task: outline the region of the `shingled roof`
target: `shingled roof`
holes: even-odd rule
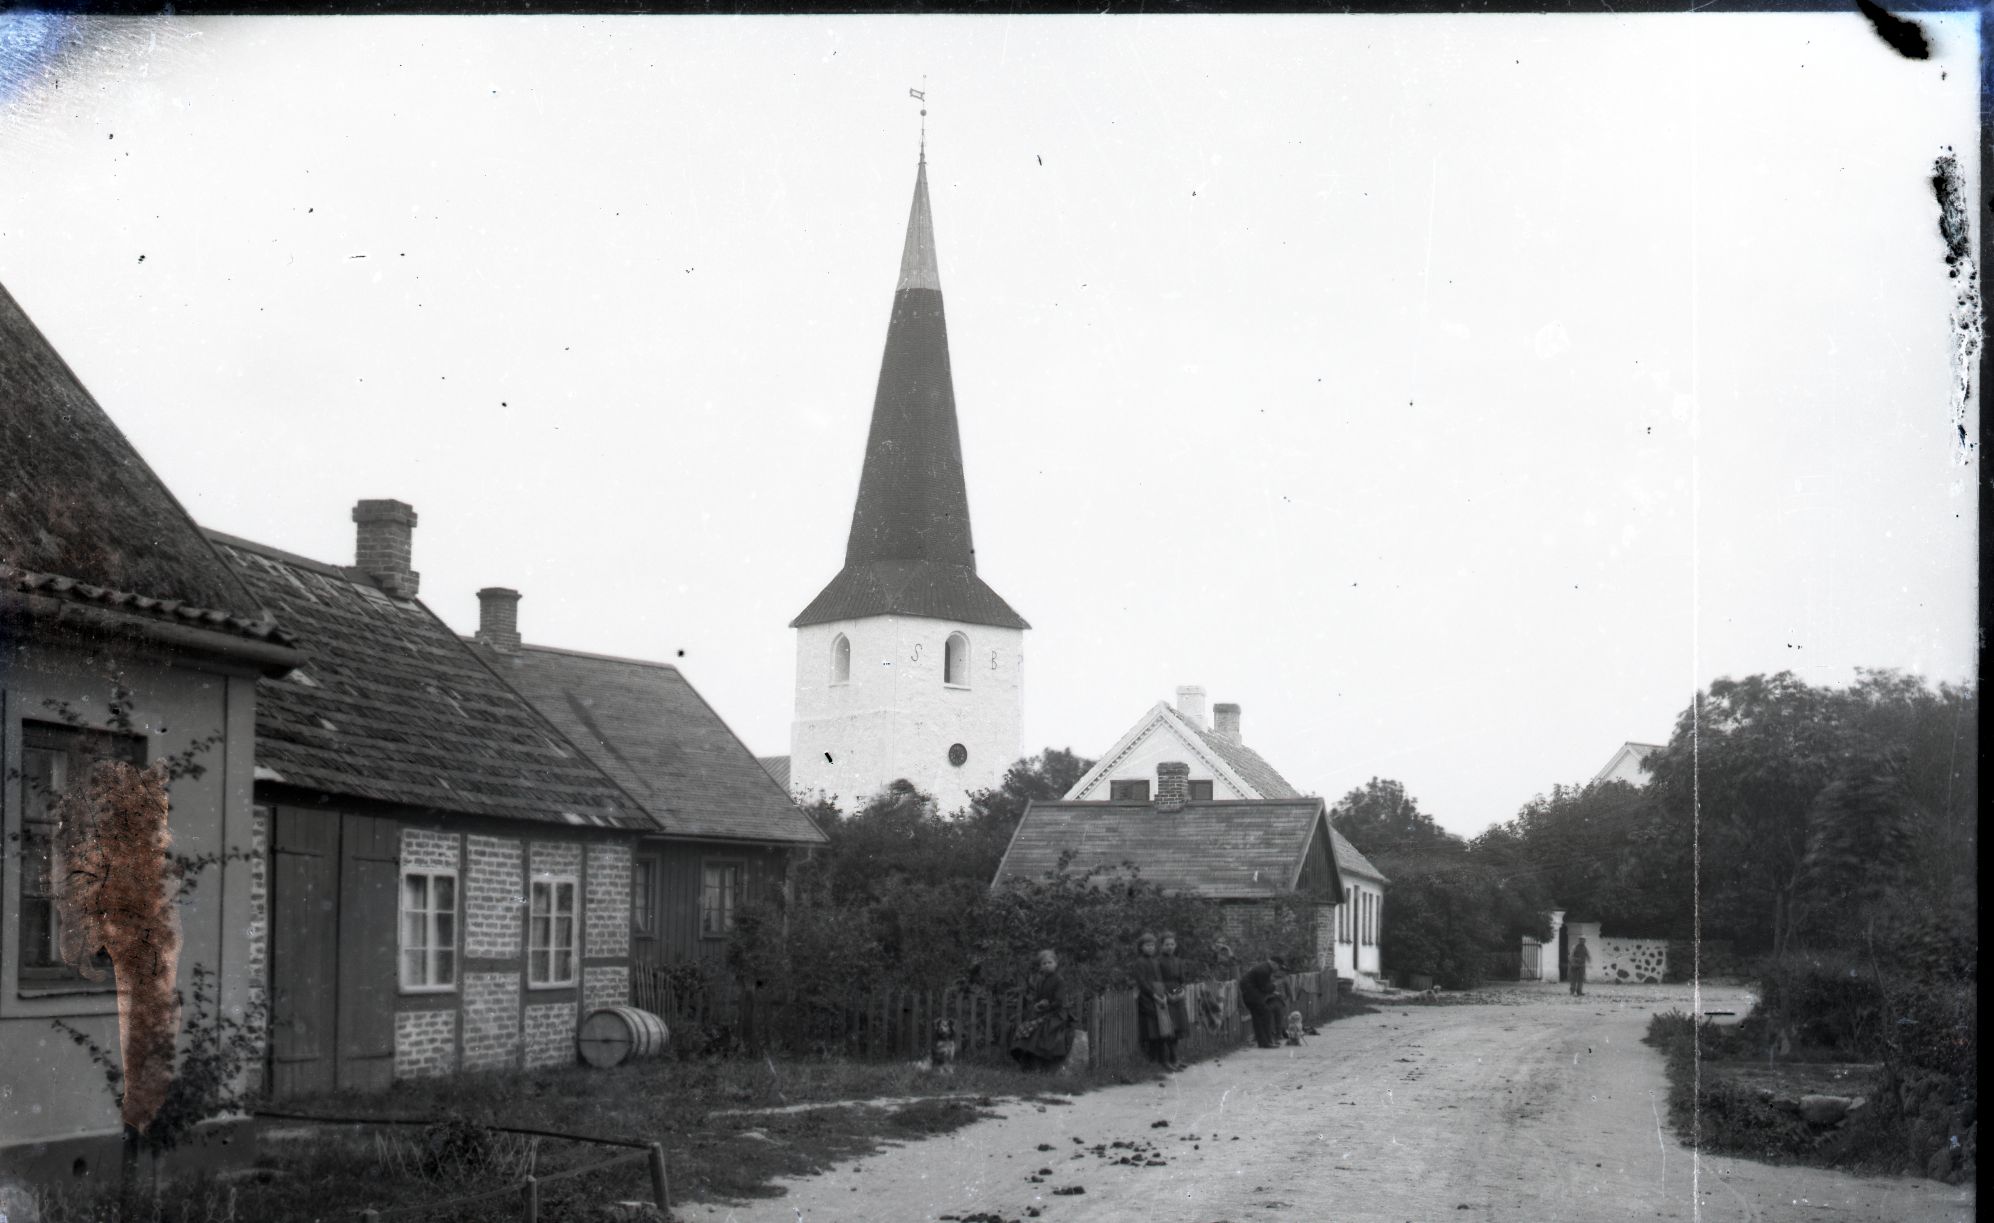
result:
[[[924,158],[919,165],[844,567],[793,622],[792,627],[877,615],[904,614],[1023,629],[1028,624],[977,576]]]
[[[283,635],[255,612],[256,602],[186,513],[4,286],[0,286],[0,588],[147,618],[282,643]]]
[[[1201,741],[1261,797],[1269,799],[1298,798],[1301,794],[1259,753],[1241,741],[1185,721],[1187,727],[1197,733]],[[1346,873],[1363,876],[1384,883],[1388,880],[1368,859],[1337,830],[1331,822],[1330,829],[1339,866]]]
[[[528,645],[505,653],[480,645],[479,654],[646,809],[665,833],[678,836],[802,844],[819,844],[827,839],[679,671],[672,665]]]
[[[1222,900],[1263,899],[1295,891],[1312,851],[1328,851],[1332,871],[1343,865],[1337,858],[1322,799],[1301,799],[1192,802],[1176,813],[1161,811],[1153,803],[1061,801],[1029,804],[997,873],[998,881],[1011,876],[1037,878],[1056,870],[1063,855],[1072,851],[1069,872],[1133,863],[1143,879],[1169,889]]]
[[[335,794],[378,800],[420,809],[564,824],[652,830],[655,821],[419,601],[392,599],[359,571],[321,563],[217,532],[207,533],[259,601],[291,627],[307,660],[290,678],[259,682],[255,743],[259,779]]]

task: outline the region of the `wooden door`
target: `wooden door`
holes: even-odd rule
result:
[[[281,1097],[331,1089],[334,1085],[339,899],[339,815],[279,807],[274,810],[271,845],[270,961],[271,1003],[270,1083],[273,1096]]]
[[[397,993],[397,940],[399,872],[399,826],[395,820],[347,814],[343,820],[339,906],[337,1038],[338,1061],[337,1084],[341,1089],[381,1090],[393,1082],[394,1012]]]

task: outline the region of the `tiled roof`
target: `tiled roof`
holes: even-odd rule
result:
[[[211,531],[209,535],[260,601],[293,631],[307,661],[287,679],[259,682],[255,744],[259,773],[288,785],[424,809],[556,823],[648,830],[655,825],[629,797],[420,602],[392,600],[363,575]]]
[[[1332,821],[1330,828],[1335,857],[1341,870],[1345,873],[1371,878],[1380,883],[1385,883],[1389,880],[1351,843],[1337,830]]]
[[[202,622],[203,627],[263,636],[253,599],[166,488],[10,294],[0,286],[0,565],[28,576],[9,575],[8,586],[52,597],[100,604],[124,612]]]
[[[1268,762],[1256,751],[1242,742],[1211,730],[1198,727],[1187,722],[1199,735],[1202,741],[1262,797],[1270,799],[1299,797],[1299,792]],[[1337,863],[1344,872],[1386,882],[1386,877],[1331,824],[1331,832]]]
[[[230,612],[198,607],[175,600],[163,600],[86,583],[70,578],[31,572],[0,564],[0,589],[45,596],[79,604],[91,604],[167,623],[176,623],[282,645],[293,643],[291,635],[266,616],[249,617]]]
[[[480,655],[649,812],[664,832],[680,836],[809,844],[824,842],[824,836],[676,668],[663,663],[624,659],[529,645],[505,654],[478,645]]]
[[[790,790],[791,764],[791,757],[787,755],[758,757],[757,761],[775,782],[786,792]]]
[[[795,627],[882,614],[902,614],[1018,628],[1028,627],[1023,619],[977,577],[942,295],[940,290],[924,159],[918,169],[900,276],[897,282],[843,569],[791,624]]]
[[[1178,813],[1164,813],[1150,803],[1061,801],[1029,804],[996,876],[1040,877],[1054,870],[1063,852],[1073,850],[1070,872],[1130,862],[1139,867],[1141,878],[1169,889],[1220,899],[1260,899],[1293,890],[1319,829],[1327,827],[1325,806],[1319,797],[1277,800],[1232,800],[1191,803]]]

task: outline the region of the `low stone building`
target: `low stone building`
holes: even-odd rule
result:
[[[635,846],[629,918],[634,972],[656,972],[687,963],[718,969],[736,912],[746,903],[771,901],[785,894],[794,859],[828,840],[675,665],[594,654],[522,642],[518,626],[519,592],[497,587],[481,591],[480,629],[473,642],[480,655],[648,814],[657,828]]]
[[[1191,797],[1188,766],[1181,762],[1162,762],[1156,796],[1096,801],[1031,802],[996,873],[993,885],[1011,876],[1038,878],[1062,869],[1074,873],[1131,864],[1147,883],[1220,902],[1228,934],[1241,934],[1255,908],[1279,897],[1298,895],[1314,903],[1309,964],[1294,968],[1326,968],[1334,961],[1334,917],[1340,901],[1338,852],[1322,799],[1207,799]]]
[[[658,826],[648,814],[418,599],[418,574],[410,567],[415,511],[396,501],[363,501],[355,508],[357,565],[332,565],[212,531],[209,536],[262,606],[292,626],[305,660],[289,677],[262,681],[256,706],[255,799],[270,829],[271,1091],[277,1097],[334,1088],[379,1089],[400,1078],[572,1063],[580,1017],[629,998],[631,878],[636,840]]]
[[[1156,702],[1065,795],[1066,800],[1146,800],[1157,783],[1162,761],[1185,761],[1189,767],[1190,798],[1195,801],[1238,799],[1298,799],[1302,794],[1243,739],[1241,708],[1234,702],[1211,706],[1212,720],[1207,724],[1205,689],[1189,685],[1178,688],[1176,704]],[[1338,867],[1338,906],[1326,944],[1334,949],[1333,962],[1339,975],[1368,987],[1376,984],[1379,974],[1385,876],[1330,824],[1329,837]]]

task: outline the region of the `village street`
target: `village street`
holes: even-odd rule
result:
[[[1168,1080],[1093,1092],[1068,1105],[1006,1104],[1000,1117],[789,1184],[787,1196],[747,1205],[690,1205],[686,1217],[729,1223],[914,1223],[947,1217],[1022,1221],[1035,1206],[1045,1223],[1210,1223],[1267,1219],[1431,1221],[1446,1218],[1521,1220],[1964,1220],[1974,1217],[1973,1188],[1710,1158],[1699,1161],[1666,1129],[1662,1058],[1640,1040],[1651,1012],[1691,1006],[1689,986],[1602,986],[1576,1000],[1559,985],[1505,989],[1491,1005],[1402,1005],[1336,1022],[1298,1049],[1242,1050]],[[1742,989],[1704,989],[1703,1007],[1746,1009]]]

